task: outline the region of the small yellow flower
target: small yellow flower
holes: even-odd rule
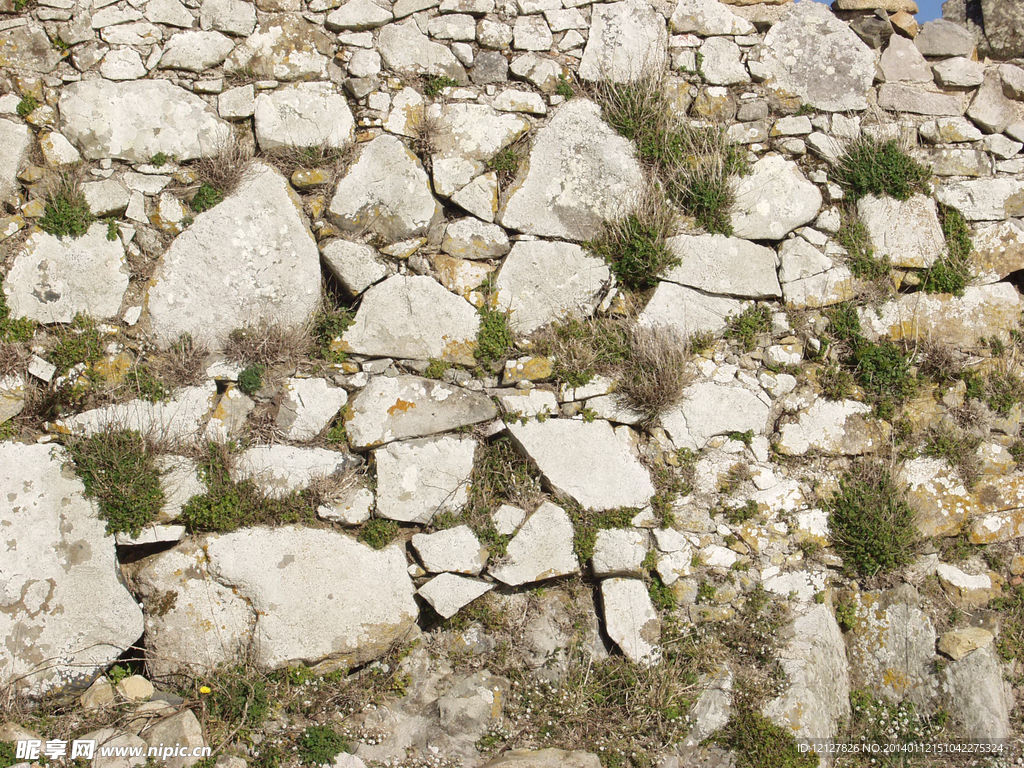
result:
[[[199,690],[201,694],[207,694],[211,693],[211,688],[207,686],[203,685],[205,686],[201,686]]]

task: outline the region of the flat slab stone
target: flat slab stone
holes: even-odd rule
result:
[[[62,448],[40,444],[28,445],[6,441],[0,443],[0,494],[4,500],[4,555],[0,573],[0,633],[6,640],[0,647],[0,684],[13,684],[15,689],[36,698],[71,687],[84,687],[141,637],[143,628],[142,612],[121,579],[113,537],[108,535],[93,503],[85,498],[82,482],[64,466],[65,457]]]
[[[478,575],[486,563],[488,555],[487,548],[481,544],[471,529],[466,524],[429,534],[417,534],[412,537],[412,544],[424,568],[429,572],[450,572],[471,575]]]
[[[557,492],[566,494],[588,509],[603,510],[624,507],[643,507],[656,492],[647,471],[634,454],[627,427],[614,429],[605,421],[586,422],[564,419],[549,419],[543,422],[513,423],[508,425],[509,432],[521,450],[535,461],[548,484]]]
[[[674,9],[669,21],[670,30],[675,33],[694,33],[703,37],[714,35],[746,35],[755,32],[755,26],[746,19],[734,13],[730,7],[716,0],[679,0]]]
[[[779,298],[782,294],[777,273],[778,259],[773,250],[742,239],[715,234],[693,236],[682,235],[668,239],[668,246],[681,262],[664,275],[664,280],[695,288],[707,293],[757,299]]]
[[[63,58],[61,52],[52,43],[42,27],[34,24],[16,27],[0,32],[0,68],[25,71],[35,73],[46,74],[52,71]]]
[[[679,405],[661,417],[661,423],[677,447],[700,451],[711,437],[731,432],[744,432],[751,431],[756,435],[763,434],[766,430],[770,407],[767,395],[755,392],[737,383],[720,383],[712,381],[694,383],[684,390]]]
[[[0,202],[12,199],[18,189],[17,175],[22,165],[27,160],[27,153],[34,137],[29,127],[10,120],[0,119],[0,145],[4,146],[5,150],[0,157]]]
[[[402,522],[427,524],[439,512],[454,512],[460,510],[468,500],[468,483],[473,467],[476,444],[474,439],[445,436],[391,443],[373,452],[377,481],[377,515]]]
[[[258,615],[253,641],[258,664],[274,670],[296,662],[312,665],[322,662],[350,668],[380,657],[413,628],[418,612],[403,550],[395,545],[376,551],[338,531],[286,526],[275,528],[256,527],[209,538],[206,545],[210,572],[219,582],[234,589]]]
[[[1011,178],[994,178],[951,182],[939,185],[934,193],[938,202],[954,207],[969,221],[997,221],[1024,216],[1024,181]]]
[[[527,520],[508,544],[506,557],[496,565],[492,564],[488,571],[491,577],[512,587],[556,577],[579,573],[579,564],[573,549],[574,529],[568,514],[554,503],[544,502]]]
[[[497,408],[486,395],[434,380],[411,376],[384,377],[377,376],[352,399],[346,418],[346,429],[352,447],[356,449],[371,447],[393,441],[430,435],[494,419],[498,414]]]
[[[227,36],[215,31],[188,31],[175,34],[167,40],[158,66],[162,69],[172,69],[199,73],[217,66],[225,59],[235,46],[235,42]]]
[[[283,497],[291,493],[305,489],[316,479],[329,477],[354,468],[361,462],[352,454],[320,448],[291,446],[283,444],[253,446],[239,455],[230,473],[235,481],[250,480],[264,493],[274,497]]]
[[[359,294],[388,275],[388,267],[371,245],[353,242],[336,237],[321,246],[321,255],[326,266],[348,292],[355,295]]]
[[[244,41],[235,48],[225,62],[224,67],[227,71],[250,69],[262,78],[286,81],[325,78],[330,55],[334,52],[334,41],[324,30],[308,21],[297,13],[268,14]]]
[[[61,131],[90,160],[113,158],[143,164],[159,152],[185,161],[215,154],[231,137],[230,125],[218,118],[214,109],[199,97],[165,80],[148,80],[117,82],[95,79],[68,84],[62,89],[58,104]]]
[[[514,332],[525,335],[553,321],[571,314],[579,313],[589,315],[597,302],[600,291],[610,282],[610,270],[603,260],[588,254],[581,246],[572,243],[539,241],[518,241],[504,260],[494,283],[498,307],[510,314],[509,324]]]
[[[599,105],[582,98],[575,98],[558,107],[547,125],[538,131],[529,154],[508,191],[497,220],[504,227],[539,236],[580,241],[596,236],[605,221],[615,219],[624,212],[624,206],[642,191],[643,173],[631,143],[602,121]]]
[[[885,422],[870,419],[871,407],[863,403],[849,400],[831,401],[820,398],[800,412],[796,420],[781,426],[777,450],[784,455],[803,455],[812,450],[834,454],[859,455],[872,452],[880,448],[891,431],[891,427]]]
[[[984,339],[997,337],[1006,344],[1010,344],[1010,331],[1016,328],[1022,308],[1021,294],[1010,283],[997,283],[989,285],[968,287],[961,298],[948,294],[928,294],[921,292],[902,296],[881,306],[877,314],[874,310],[860,312],[862,326],[871,337],[885,336],[894,340],[921,340],[953,346],[962,349],[979,349]]]
[[[663,326],[674,330],[684,337],[700,332],[721,333],[726,329],[729,317],[742,311],[747,302],[728,297],[710,296],[699,291],[663,280],[659,285],[638,318],[638,323],[645,327]]]
[[[835,17],[828,8],[817,3],[803,2],[793,4],[777,23],[773,25],[756,51],[768,76],[766,83],[784,96],[796,96],[802,102],[824,111],[835,112],[864,109],[868,106],[867,95],[871,87],[875,71],[875,57],[873,51],[850,29],[849,25]]]
[[[415,155],[396,137],[384,134],[363,146],[357,159],[337,185],[328,213],[334,223],[343,230],[362,233],[368,232],[377,234],[390,241],[399,241],[426,234],[428,230],[441,217],[441,206],[432,195],[429,179]]]
[[[753,240],[780,240],[795,228],[813,220],[821,209],[822,196],[817,187],[806,178],[795,163],[779,155],[769,155],[755,162],[749,174],[736,181],[735,202],[732,208],[732,222],[735,237]]]
[[[932,197],[918,194],[905,201],[869,195],[861,199],[857,205],[857,212],[867,231],[868,240],[876,257],[888,256],[894,266],[912,268],[926,268],[931,266],[946,249],[945,239],[939,222],[936,204]]]
[[[42,323],[70,323],[80,312],[101,320],[118,316],[129,279],[124,247],[119,237],[112,241],[107,238],[107,224],[95,222],[84,236],[59,238],[39,230],[28,237],[17,252],[11,269],[2,285],[12,316],[29,318]]]
[[[354,322],[336,345],[343,351],[372,356],[424,360],[433,358],[470,366],[475,364],[474,352],[480,320],[477,310],[466,300],[447,290],[431,277],[395,275],[369,288],[364,294]]]
[[[578,75],[585,80],[627,83],[660,73],[667,59],[667,32],[663,16],[647,3],[624,1],[593,5],[591,23],[586,47],[579,65]]]
[[[404,75],[429,75],[450,77],[461,85],[466,85],[469,81],[463,66],[447,46],[432,41],[420,31],[414,20],[386,25],[378,34],[377,47],[386,66],[390,69]]]
[[[260,148],[264,151],[281,147],[326,147],[342,149],[354,141],[354,120],[346,98],[335,90],[329,83],[305,82],[280,87],[260,94],[256,97],[254,114],[256,138]]]
[[[143,560],[135,576],[135,584],[143,604],[147,652],[147,672],[151,677],[197,670],[211,671],[221,664],[228,663],[247,650],[257,617],[243,599],[214,579],[208,571],[205,552],[199,542],[191,541]]]
[[[779,249],[780,270],[779,276],[786,305],[796,309],[825,307],[852,299],[856,293],[857,285],[849,268],[834,261],[802,238],[792,238],[783,242]]]
[[[963,114],[967,106],[964,95],[959,93],[944,93],[934,89],[898,83],[886,83],[879,86],[878,105],[882,108],[890,111],[932,116],[958,116]]]
[[[429,581],[420,588],[417,593],[443,618],[451,618],[461,609],[479,597],[493,589],[494,585],[490,583],[450,573],[443,573]]]
[[[343,406],[347,403],[348,395],[344,389],[332,386],[325,378],[293,378],[288,380],[285,386],[283,399],[279,408],[276,424],[278,429],[282,431],[286,439],[299,441],[312,440],[333,420]]]
[[[606,631],[627,658],[634,663],[647,664],[656,663],[660,658],[660,647],[661,623],[652,603],[647,586],[641,579],[609,578],[601,581],[600,590]]]
[[[321,276],[319,252],[301,209],[301,203],[282,175],[270,167],[256,161],[236,191],[215,207],[196,216],[194,222],[172,242],[158,265],[148,295],[148,311],[153,334],[167,344],[176,341],[183,332],[213,347],[223,344],[232,330],[266,323],[297,330],[307,323],[319,305]]]

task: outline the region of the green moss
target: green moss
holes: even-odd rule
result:
[[[574,550],[581,564],[587,562],[593,557],[598,531],[604,529],[626,529],[632,527],[632,521],[641,510],[633,508],[622,508],[596,513],[587,511],[578,505],[571,503],[564,503],[572,521],[574,529]]]
[[[358,540],[365,543],[374,549],[382,549],[391,543],[398,532],[398,526],[396,522],[381,518],[373,518],[363,526],[358,535]]]
[[[33,338],[35,331],[35,322],[24,318],[14,320],[10,316],[10,310],[6,300],[6,295],[3,290],[3,281],[0,277],[0,343],[22,343]]]
[[[424,78],[424,93],[429,97],[434,98],[440,95],[447,88],[456,87],[460,84],[453,79],[446,76],[429,75]]]
[[[508,324],[508,315],[498,310],[492,309],[485,304],[479,311],[481,318],[474,355],[477,361],[492,368],[496,364],[504,361],[514,347],[514,339]]]
[[[154,521],[164,502],[164,495],[160,482],[160,474],[155,465],[155,454],[140,433],[128,430],[111,430],[90,436],[71,440],[67,446],[67,451],[73,467],[83,482],[87,495],[97,501],[100,516],[106,523],[107,534],[126,532],[136,537],[145,525]]]
[[[19,117],[26,118],[39,106],[39,101],[32,95],[27,94],[23,95],[16,107],[16,111]]]
[[[150,157],[150,164],[158,168],[162,167],[169,162],[170,159],[168,155],[163,152],[159,152]]]
[[[1010,372],[997,372],[990,373],[986,378],[984,384],[984,400],[996,413],[1002,416],[1008,415],[1012,408],[1024,399],[1024,380]]]
[[[873,251],[870,247],[866,227],[856,216],[852,211],[844,214],[842,225],[836,239],[839,244],[847,251],[847,264],[854,276],[866,281],[880,281],[888,278],[891,271],[891,263],[887,254],[880,258],[875,257]]]
[[[660,577],[656,574],[652,574],[651,578],[651,582],[648,589],[649,595],[654,606],[659,612],[669,612],[674,611],[677,606],[675,596],[671,588],[663,583]]]
[[[60,237],[80,237],[86,234],[94,219],[81,188],[66,176],[47,197],[43,216],[38,222],[41,229],[50,234]]]
[[[431,358],[426,369],[423,374],[425,377],[435,379],[442,379],[444,375],[451,367],[451,363],[441,360],[435,358]]]
[[[318,766],[332,763],[337,755],[343,752],[351,752],[351,747],[347,740],[328,726],[315,725],[305,728],[297,743],[299,758],[304,764]]]
[[[239,389],[245,394],[249,396],[255,395],[263,386],[263,381],[262,377],[265,372],[265,366],[258,364],[247,366],[239,375],[238,380]]]
[[[873,396],[876,402],[893,406],[901,405],[915,394],[918,384],[916,376],[912,371],[909,355],[897,344],[888,340],[883,340],[877,343],[862,343],[854,350],[851,360],[857,380],[864,389]]]
[[[198,188],[189,202],[191,208],[198,213],[204,212],[211,209],[224,200],[224,195],[222,191],[211,185],[204,182]]]
[[[558,75],[558,81],[556,86],[555,93],[567,100],[571,99],[576,95],[571,81],[564,75]]]
[[[512,145],[504,148],[497,153],[488,161],[487,166],[488,170],[493,171],[499,174],[512,175],[518,171],[520,160],[519,154]]]
[[[890,471],[878,465],[863,464],[843,475],[837,492],[824,505],[829,514],[829,526],[837,550],[842,557],[847,570],[859,576],[870,577],[891,571],[910,563],[916,552],[918,541],[913,512],[906,500],[905,489],[897,484]]]
[[[751,305],[739,314],[729,318],[727,326],[726,336],[741,343],[745,351],[750,351],[754,349],[756,336],[771,330],[771,316],[769,308],[764,305]]]
[[[883,142],[864,137],[851,142],[835,167],[835,177],[851,201],[855,202],[866,195],[887,196],[904,201],[917,193],[930,194],[929,181],[932,175],[927,168],[918,163],[901,149],[898,142],[893,140]]]

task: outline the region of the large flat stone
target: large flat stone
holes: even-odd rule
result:
[[[625,578],[609,578],[601,581],[600,589],[606,630],[611,638],[630,661],[646,665],[656,663],[661,657],[660,647],[661,623],[652,603],[647,586],[642,580]]]
[[[0,143],[5,149],[0,158],[0,203],[13,198],[18,189],[17,175],[22,165],[26,161],[28,149],[31,145],[33,137],[31,130],[26,126],[13,121],[0,119]]]
[[[130,81],[117,83],[98,79],[71,83],[63,88],[58,102],[62,134],[75,143],[87,160],[111,158],[143,163],[159,152],[182,161],[213,155],[228,142],[232,133],[229,125],[218,118],[215,110],[199,97],[165,80]]]
[[[752,432],[756,435],[764,434],[766,428],[770,409],[767,395],[754,391],[737,383],[718,383],[711,380],[690,385],[683,392],[680,404],[663,416],[661,420],[663,426],[677,447],[700,451],[711,437],[731,432]]]
[[[324,30],[308,21],[298,14],[284,13],[280,14],[269,14],[262,19],[253,33],[234,49],[223,65],[227,71],[250,69],[263,78],[290,81],[322,78],[326,76],[329,59],[334,49],[334,41]]]
[[[280,498],[309,487],[315,480],[343,474],[359,465],[359,460],[353,454],[316,447],[300,447],[283,444],[254,445],[241,453],[230,470],[231,477],[236,481],[249,480],[265,494],[271,497]]]
[[[495,418],[498,413],[497,408],[486,395],[437,381],[413,376],[384,377],[378,376],[356,395],[350,403],[346,419],[347,434],[353,448],[360,449],[374,446],[397,440],[424,436],[455,429]]]
[[[624,507],[644,507],[655,490],[648,473],[634,453],[627,427],[615,430],[605,421],[587,422],[563,419],[549,419],[543,422],[513,423],[507,426],[519,448],[536,463],[547,482],[555,491],[569,496],[586,508],[602,510]]]
[[[491,577],[512,587],[556,577],[578,573],[580,569],[573,547],[574,528],[568,514],[554,503],[544,502],[527,520],[508,544],[506,557],[487,571]]]
[[[328,661],[331,666],[354,667],[381,656],[413,628],[418,612],[403,550],[396,545],[377,551],[337,531],[287,526],[278,528],[258,527],[209,538],[206,547],[210,571],[219,582],[234,589],[257,614],[254,642],[256,661],[264,667],[275,669],[297,662],[311,665]]]
[[[773,250],[742,239],[715,234],[695,236],[682,235],[668,239],[668,246],[681,262],[665,274],[663,279],[713,294],[759,299],[780,298],[781,290],[777,273],[778,260]]]
[[[667,32],[664,19],[655,9],[645,2],[623,1],[593,5],[591,24],[586,46],[579,67],[578,75],[585,80],[626,83],[661,73],[667,58]]]
[[[529,154],[507,194],[497,219],[504,227],[531,234],[567,240],[586,240],[600,233],[602,224],[623,214],[634,196],[642,191],[643,175],[632,144],[602,121],[598,104],[578,97],[557,108],[547,125],[538,131]]]
[[[25,317],[43,323],[69,323],[80,313],[99,319],[108,319],[117,316],[129,281],[125,252],[120,239],[108,240],[106,224],[96,223],[80,238],[61,238],[39,231],[29,236],[17,252],[11,269],[2,285],[13,317]]]
[[[769,155],[757,161],[753,166],[750,173],[737,181],[735,185],[735,201],[732,208],[733,233],[736,237],[754,240],[780,240],[795,228],[813,220],[817,215],[822,203],[822,196],[817,187],[806,178],[795,163],[777,155]]]
[[[888,256],[894,266],[913,268],[928,268],[945,251],[946,245],[935,202],[931,197],[918,194],[904,202],[892,198],[869,195],[860,200],[857,207],[858,215],[866,228],[869,243],[877,257]]]
[[[370,356],[425,360],[431,358],[472,366],[475,362],[474,352],[480,319],[476,309],[466,300],[450,292],[431,277],[396,275],[366,290],[354,322],[336,345],[342,350]]]
[[[426,524],[439,512],[456,512],[467,503],[468,482],[473,469],[476,441],[470,438],[458,438],[445,436],[391,443],[374,451],[377,483],[377,512],[379,516],[398,521]]]
[[[0,495],[4,500],[4,554],[0,564],[0,674],[0,685],[12,684],[17,691],[37,696],[87,684],[142,636],[142,611],[123,584],[116,556],[114,538],[107,535],[94,503],[85,498],[82,482],[65,466],[62,448],[39,444],[31,445],[0,441]]]
[[[330,84],[314,82],[295,84],[260,93],[256,98],[254,115],[256,138],[260,148],[265,151],[282,147],[324,147],[340,149],[350,145],[354,138],[354,121],[345,96],[336,92]]]
[[[159,262],[147,299],[152,332],[164,342],[175,342],[183,332],[214,347],[223,343],[232,330],[267,323],[294,330],[304,327],[319,306],[321,278],[319,252],[301,209],[301,202],[278,171],[256,162],[237,190],[212,209],[197,215],[191,226],[174,240]]]
[[[781,426],[777,450],[784,455],[803,455],[812,450],[833,454],[860,455],[878,450],[892,430],[887,423],[870,419],[871,406],[851,400],[829,401],[822,398],[816,400],[808,407],[800,411],[795,420]]]
[[[35,23],[8,29],[0,33],[0,68],[43,74],[51,72],[63,58],[61,51],[54,46],[43,28]]]
[[[1004,177],[1000,178],[971,180],[945,183],[937,187],[935,197],[941,203],[954,207],[970,221],[997,221],[1024,216],[1024,181]]]
[[[380,31],[377,42],[378,49],[385,64],[389,68],[403,75],[428,75],[449,77],[463,85],[469,82],[464,68],[448,47],[432,41],[421,32],[414,21],[410,20],[403,23],[394,23],[386,25]]]
[[[638,318],[638,323],[643,327],[663,326],[674,330],[684,338],[699,332],[721,333],[726,329],[729,317],[742,311],[746,303],[736,298],[707,295],[697,290],[663,280],[659,285]]]

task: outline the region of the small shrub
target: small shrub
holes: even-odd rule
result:
[[[510,176],[515,174],[518,170],[520,161],[520,157],[514,146],[509,146],[504,148],[497,153],[488,161],[487,166],[488,170],[495,172],[500,175]]]
[[[838,625],[843,632],[847,632],[855,628],[857,624],[857,609],[856,605],[851,599],[844,597],[837,602],[835,606],[835,617]]]
[[[911,369],[910,358],[897,343],[887,340],[883,340],[877,343],[862,343],[854,350],[851,361],[855,368],[855,374],[862,387],[875,397],[875,401],[890,407],[903,404],[917,391],[917,380]]]
[[[334,759],[339,753],[351,751],[349,742],[343,737],[328,726],[313,725],[306,728],[298,740],[298,756],[304,764],[319,766],[332,763]]]
[[[125,386],[134,396],[153,403],[165,401],[170,398],[171,392],[150,370],[146,365],[133,367],[125,376]]]
[[[16,113],[23,119],[28,117],[39,105],[38,99],[29,94],[22,95],[22,97],[16,107]]]
[[[916,193],[928,194],[930,190],[928,183],[932,173],[902,150],[898,142],[894,140],[882,142],[866,137],[861,137],[850,142],[837,162],[834,172],[837,181],[847,194],[850,200],[854,202],[867,195],[888,196],[904,202]]]
[[[107,534],[125,532],[137,537],[145,525],[153,521],[164,503],[164,495],[160,482],[160,474],[155,466],[155,452],[144,437],[137,432],[129,430],[111,430],[88,437],[71,439],[67,446],[68,455],[76,472],[83,481],[87,495],[97,501],[100,517],[106,521]]]
[[[328,297],[324,302],[314,321],[313,334],[314,355],[327,362],[337,364],[347,359],[347,353],[333,349],[333,343],[345,333],[354,321],[354,314],[352,310],[336,303]]]
[[[853,392],[854,379],[852,374],[835,364],[829,364],[819,373],[819,382],[823,396],[830,400],[837,401],[849,398]]]
[[[819,757],[811,753],[801,753],[791,731],[778,725],[760,713],[757,708],[741,699],[735,704],[727,725],[714,736],[715,741],[724,747],[732,750],[736,757],[736,768],[816,768],[819,764]]]
[[[710,603],[714,601],[717,593],[716,587],[709,582],[703,580],[698,587],[696,598],[696,602],[699,604],[704,603]]]
[[[496,364],[502,362],[514,348],[514,338],[508,324],[508,315],[498,310],[492,309],[485,304],[479,311],[481,318],[474,355],[479,363],[492,367]]]
[[[206,211],[218,204],[238,188],[250,170],[252,162],[252,148],[235,135],[214,148],[212,155],[200,158],[189,165],[196,178],[196,186],[189,200],[190,207],[197,213]]]
[[[248,396],[254,396],[263,386],[263,375],[265,371],[265,366],[258,364],[247,366],[239,375],[238,382],[239,389]]]
[[[771,317],[769,307],[762,305],[751,305],[738,315],[729,318],[726,333],[727,337],[738,341],[742,344],[745,351],[750,351],[754,349],[756,336],[771,330]]]
[[[55,331],[56,339],[48,354],[48,359],[55,367],[58,375],[62,375],[79,364],[89,364],[98,360],[103,356],[102,338],[96,323],[92,318],[81,314],[76,316],[70,325]]]
[[[575,96],[575,92],[571,80],[564,75],[559,75],[555,91],[556,95],[560,96],[567,100],[571,99]]]
[[[441,360],[435,358],[431,358],[423,374],[426,378],[437,379],[442,379],[444,375],[451,367],[451,363]]]
[[[165,152],[159,152],[150,157],[150,164],[155,167],[160,168],[167,164],[171,158]]]
[[[269,715],[271,706],[270,693],[265,680],[250,673],[243,667],[234,667],[220,670],[213,676],[208,687],[212,690],[203,697],[207,711],[211,717],[226,723],[249,731],[257,729],[264,723]]]
[[[679,263],[679,257],[668,247],[668,239],[673,233],[674,217],[668,204],[653,191],[649,191],[631,213],[616,221],[605,224],[601,235],[585,244],[587,248],[605,260],[619,281],[630,290],[645,290],[658,284],[661,274]]]
[[[961,479],[968,488],[973,487],[980,475],[980,464],[976,452],[982,440],[959,428],[941,423],[928,431],[924,448],[924,455],[945,460],[956,469]]]
[[[670,587],[664,584],[660,577],[656,574],[652,574],[649,589],[649,595],[654,606],[659,612],[670,612],[675,610],[677,604],[674,593]]]
[[[905,499],[905,490],[898,486],[890,471],[876,464],[862,464],[841,479],[838,491],[825,504],[833,539],[848,571],[864,577],[871,577],[894,570],[910,563],[916,551],[918,538],[914,524],[914,513]]]
[[[224,192],[209,184],[204,182],[198,188],[189,202],[190,207],[197,213],[201,213],[209,210],[224,200]]]
[[[447,88],[454,87],[458,87],[459,83],[453,79],[447,76],[428,75],[424,79],[424,93],[429,97],[434,98],[440,95]]]
[[[855,212],[851,211],[844,214],[841,228],[836,238],[838,243],[847,251],[847,264],[854,276],[866,281],[882,281],[889,277],[891,270],[891,263],[887,254],[879,258],[874,256],[873,251],[870,247],[866,227],[856,216]]]
[[[984,383],[984,398],[989,407],[1001,416],[1007,416],[1014,406],[1024,400],[1024,380],[1010,371],[994,371],[986,377]]]
[[[381,518],[373,518],[363,526],[358,535],[358,540],[365,543],[374,549],[382,549],[390,544],[398,532],[398,526],[396,522]]]
[[[80,237],[86,234],[95,219],[90,210],[88,204],[77,180],[69,174],[61,174],[49,189],[43,215],[38,222],[41,229],[50,234],[60,237]]]
[[[921,288],[928,293],[947,293],[961,298],[969,282],[971,269],[970,255],[973,250],[973,244],[970,237],[970,227],[961,213],[955,209],[941,204],[939,210],[942,227],[946,242],[946,250],[924,275]]]

